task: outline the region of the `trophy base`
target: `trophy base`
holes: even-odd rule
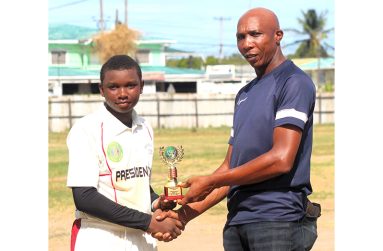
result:
[[[166,201],[167,200],[173,200],[182,199],[183,197],[182,192],[182,188],[177,186],[175,187],[164,187],[164,192]]]

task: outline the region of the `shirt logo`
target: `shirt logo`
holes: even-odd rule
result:
[[[114,162],[120,162],[123,156],[123,152],[122,148],[120,144],[116,142],[112,142],[108,145],[107,150],[107,155],[110,160]]]
[[[243,102],[247,100],[248,97],[246,97],[246,98],[238,100],[237,103],[238,106]]]

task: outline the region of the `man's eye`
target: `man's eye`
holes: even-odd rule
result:
[[[260,32],[252,31],[254,32],[250,32],[249,34],[254,37],[256,37],[262,34]]]
[[[236,38],[237,36],[237,41],[239,41],[243,39],[245,37],[242,35],[237,35]]]

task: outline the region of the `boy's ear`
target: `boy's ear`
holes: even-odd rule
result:
[[[140,94],[142,94],[143,93],[144,81],[143,79],[141,82]]]
[[[102,88],[102,84],[101,82],[98,86],[101,96],[104,97],[104,93]]]

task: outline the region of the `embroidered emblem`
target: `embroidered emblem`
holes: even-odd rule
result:
[[[246,101],[248,97],[246,97],[246,98],[238,100],[237,105],[239,106],[242,102]]]
[[[122,148],[120,144],[114,141],[109,144],[107,148],[107,155],[110,160],[114,162],[120,162],[123,156],[123,152]]]

